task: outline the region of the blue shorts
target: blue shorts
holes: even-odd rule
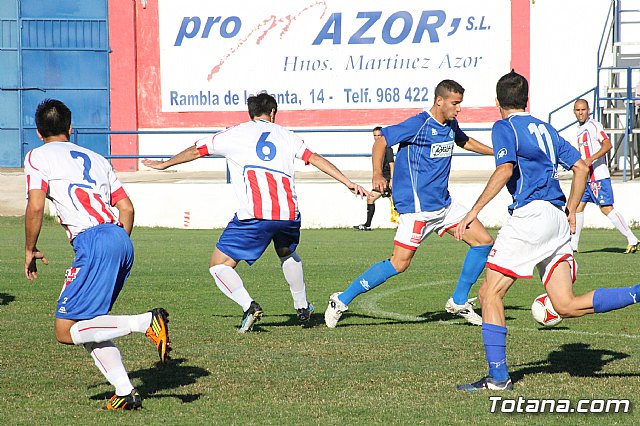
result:
[[[236,261],[245,260],[250,266],[261,256],[272,241],[275,249],[287,247],[291,252],[295,251],[300,239],[300,216],[295,220],[290,221],[282,220],[262,220],[258,219],[240,220],[235,216],[229,223],[221,235],[216,245],[219,250]]]
[[[75,320],[83,320],[106,314],[110,311],[130,272],[134,257],[133,246],[129,237],[125,230],[115,224],[102,224],[89,229],[79,234],[73,241],[75,258],[69,270],[57,305],[56,318]]]
[[[610,178],[605,179],[599,180],[592,182],[587,182],[587,183],[581,202],[590,202],[600,206],[614,205],[614,197]]]

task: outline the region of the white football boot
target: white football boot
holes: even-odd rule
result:
[[[482,325],[482,317],[475,312],[473,308],[474,302],[477,298],[473,298],[468,300],[465,304],[461,305],[456,304],[451,297],[447,302],[445,306],[445,310],[450,313],[458,315],[464,318],[468,322],[474,325]]]
[[[324,314],[325,322],[328,328],[335,328],[337,324],[343,313],[348,310],[348,306],[339,300],[338,297],[342,292],[336,292],[331,295],[329,301],[327,309]]]

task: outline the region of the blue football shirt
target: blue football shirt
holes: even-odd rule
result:
[[[509,207],[510,211],[522,207],[535,200],[544,200],[560,207],[565,206],[566,198],[561,189],[558,178],[558,164],[568,170],[581,158],[579,152],[571,144],[561,137],[551,125],[524,112],[512,114],[508,117],[495,123],[492,129],[492,140],[496,166],[510,162],[514,164],[513,174],[506,185],[513,199],[513,203]]]
[[[469,138],[459,127],[455,119],[441,124],[430,113],[425,111],[407,119],[401,123],[383,128],[381,134],[385,137],[388,147],[400,144],[396,156],[393,177],[393,200],[396,210],[400,213],[411,213],[423,211],[434,211],[448,206],[451,202],[448,186],[454,144],[467,142]]]

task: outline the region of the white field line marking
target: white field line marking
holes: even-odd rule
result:
[[[401,292],[418,288],[436,286],[444,284],[453,284],[453,281],[444,280],[440,281],[427,282],[403,287],[388,287],[388,289],[376,292],[357,302],[357,306],[366,312],[373,315],[384,318],[410,322],[425,322],[434,323],[438,325],[451,326],[460,325],[461,321],[444,321],[440,320],[436,322],[430,321],[426,318],[389,311],[384,310],[378,307],[378,302],[383,298]],[[611,337],[616,338],[621,337],[633,339],[639,339],[640,335],[635,335],[619,333],[607,333],[560,329],[550,329],[549,332],[600,337]],[[507,326],[509,330],[517,331],[538,332],[539,328],[518,327],[510,326],[507,321]],[[442,309],[444,313],[444,305]]]

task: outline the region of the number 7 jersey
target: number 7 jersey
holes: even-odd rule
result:
[[[118,224],[119,210],[113,206],[119,201],[128,197],[110,164],[105,158],[94,152],[69,142],[50,142],[32,150],[26,155],[24,164],[25,169],[27,196],[30,190],[42,190],[53,203],[61,224],[66,230],[72,241],[79,233],[99,224],[110,223]]]
[[[201,155],[220,155],[226,157],[232,184],[239,203],[237,215],[240,220],[255,218],[269,220],[296,220],[299,213],[294,181],[294,159],[298,158],[307,163],[312,152],[307,149],[302,139],[282,126],[263,120],[256,120],[243,123],[216,134],[212,137],[197,141],[196,146]]]

